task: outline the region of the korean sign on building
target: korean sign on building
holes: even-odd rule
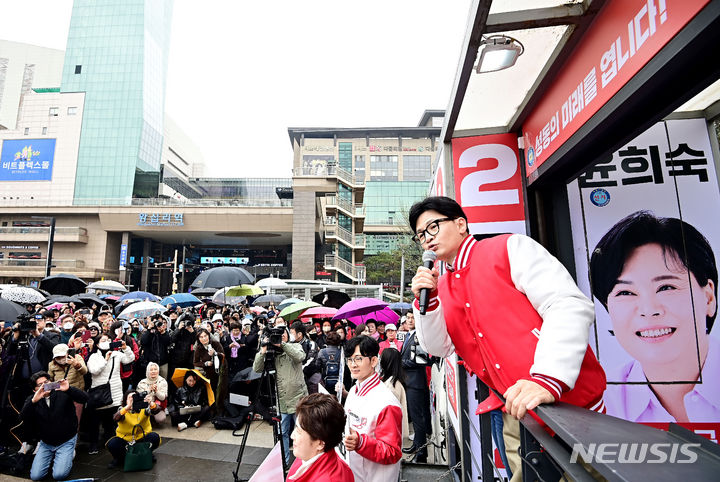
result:
[[[594,165],[567,186],[578,284],[595,302],[596,324],[591,343],[607,375],[608,385],[604,398],[609,415],[666,429],[669,422],[682,422],[685,427],[716,441],[720,433],[720,399],[717,395],[720,377],[720,331],[716,325],[718,287],[717,260],[720,255],[720,228],[713,214],[720,208],[720,193],[705,119],[684,119],[659,122],[606,159]]]
[[[53,167],[56,139],[22,139],[18,140],[4,140],[2,144],[2,150],[0,154],[0,181],[42,181],[51,180]]]
[[[574,49],[561,71],[522,127],[526,154],[526,173],[529,178],[540,166],[663,48],[706,4],[709,0],[690,1],[682,0],[609,0],[599,13],[578,47]]]
[[[184,226],[184,217],[183,213],[139,213],[137,226],[155,226],[159,227],[174,226]]]

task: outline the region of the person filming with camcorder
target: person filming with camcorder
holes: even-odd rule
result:
[[[278,403],[280,411],[283,450],[285,455],[285,461],[289,466],[290,456],[289,443],[291,434],[294,428],[296,406],[300,399],[308,394],[303,372],[303,362],[306,356],[301,345],[293,342],[287,326],[281,325],[265,329],[261,338],[260,348],[254,359],[253,370],[258,373],[262,373],[271,362],[275,364]]]

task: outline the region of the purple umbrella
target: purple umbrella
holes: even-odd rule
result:
[[[372,298],[358,298],[348,302],[341,307],[333,318],[333,320],[350,319],[357,319],[361,322],[368,318],[375,318],[374,314],[385,309],[389,305],[386,302]]]
[[[391,323],[396,324],[400,317],[396,312],[385,306],[383,309],[370,313],[366,315],[362,315],[347,317],[345,319],[357,326],[358,324],[368,322],[371,318],[379,322],[383,322],[386,324]]]

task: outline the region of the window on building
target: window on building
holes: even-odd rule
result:
[[[43,127],[42,130],[42,135],[47,135],[47,127]]]
[[[25,136],[29,135],[29,133],[30,129],[26,127],[25,129],[24,127],[24,135],[27,135]]]
[[[365,155],[355,155],[354,158],[355,178],[361,180],[365,180],[366,164],[366,159]]]
[[[381,156],[370,156],[370,180],[373,181],[377,180],[388,181],[398,181],[398,156],[389,156],[383,155]]]
[[[59,108],[57,107],[50,107],[49,110],[49,116],[58,116],[59,114]]]
[[[82,69],[82,65],[76,65],[75,68],[75,74],[81,74]]]
[[[77,113],[77,107],[71,107],[73,106],[69,107],[68,106],[67,113],[69,115],[76,115]]]
[[[351,171],[352,167],[352,143],[345,142],[341,142],[339,145],[339,162],[340,168],[345,169],[343,170]]]
[[[427,155],[403,155],[403,180],[408,181],[428,181],[431,177],[431,156]]]

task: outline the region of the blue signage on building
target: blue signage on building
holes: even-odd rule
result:
[[[126,267],[127,259],[127,244],[121,244],[120,258],[120,262],[119,265],[122,270]]]
[[[19,140],[3,140],[0,157],[0,181],[38,181],[51,180],[56,142],[56,139],[23,139]]]
[[[137,226],[184,226],[184,213],[139,213]]]

